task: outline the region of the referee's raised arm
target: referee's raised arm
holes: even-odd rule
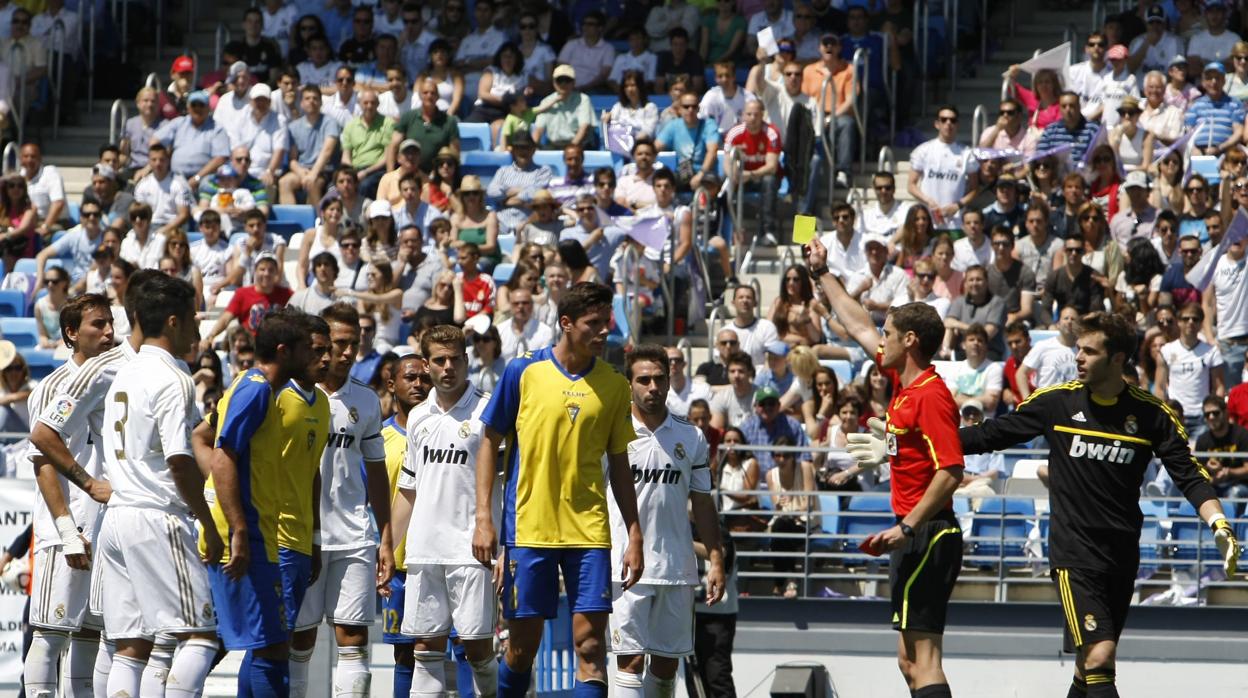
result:
[[[871,357],[878,349],[881,339],[868,311],[847,293],[839,278],[829,272],[827,261],[827,250],[816,236],[804,248],[807,265],[812,277],[817,280],[828,299],[839,320],[854,339]]]

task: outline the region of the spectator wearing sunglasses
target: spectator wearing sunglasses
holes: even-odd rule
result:
[[[1104,81],[1110,78],[1114,69],[1106,60],[1109,47],[1108,37],[1104,33],[1097,31],[1090,34],[1085,45],[1085,53],[1087,60],[1073,65],[1068,69],[1066,86],[1068,90],[1076,94],[1080,100],[1083,117],[1091,121],[1099,121],[1103,111]]]
[[[1023,147],[1023,141],[1027,134],[1025,114],[1020,102],[1012,98],[1007,98],[1000,103],[996,122],[983,131],[979,142],[978,147],[998,149],[1013,148],[1021,151]]]
[[[62,261],[64,268],[72,282],[76,283],[85,276],[91,265],[92,255],[102,242],[104,229],[101,218],[101,209],[98,203],[88,202],[82,205],[80,212],[80,223],[68,231],[54,242],[40,251],[36,259],[36,292],[42,288],[48,276],[44,273],[50,269],[47,264],[48,260],[54,258]]]

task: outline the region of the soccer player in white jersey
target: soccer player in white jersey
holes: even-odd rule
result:
[[[319,576],[306,593],[296,621],[291,653],[306,653],[314,648],[318,626],[325,620],[333,624],[339,652],[332,693],[337,697],[367,698],[371,681],[368,658],[368,627],[374,623],[377,593],[388,595],[394,563],[390,524],[389,489],[381,427],[380,399],[370,387],[349,377],[360,343],[359,315],[353,306],[338,302],[321,312],[330,329],[330,368],[321,387],[328,395],[331,414],[330,436],[321,462],[321,563]],[[291,685],[306,688],[309,663],[291,662]],[[360,467],[363,461],[368,486]],[[304,698],[292,691],[292,698]]]
[[[699,428],[670,413],[666,407],[670,370],[666,351],[658,345],[641,345],[627,357],[627,371],[632,393],[632,422],[638,438],[628,445],[628,457],[636,490],[638,515],[642,528],[646,566],[638,583],[625,590],[619,581],[613,582],[613,602],[609,633],[618,668],[614,695],[618,698],[673,697],[679,658],[693,654],[693,619],[695,591],[699,578],[689,522],[690,504],[699,539],[708,547],[707,604],[712,605],[724,596],[725,572],[716,508],[710,493],[712,486],[708,444]],[[609,498],[613,565],[619,565],[624,557],[627,529],[614,499]]]
[[[133,308],[144,338],[137,357],[120,367],[105,398],[103,443],[105,473],[114,488],[98,539],[96,563],[105,594],[101,600],[106,635],[117,644],[108,681],[107,695],[117,698],[139,695],[142,674],[158,631],[174,635],[180,641],[169,671],[164,693],[171,698],[199,696],[217,650],[215,612],[204,562],[218,562],[223,550],[223,541],[212,526],[202,530],[205,551],[201,562],[192,517],[207,522],[211,514],[204,497],[203,478],[191,451],[191,425],[197,420],[192,379],[176,357],[186,355],[198,342],[194,288],[183,280],[161,276],[147,281]]]
[[[49,402],[39,413],[30,435],[31,444],[69,481],[88,493],[98,502],[106,503],[111,495],[111,486],[105,478],[92,478],[69,450],[74,436],[88,434],[103,463],[101,448],[104,398],[119,368],[136,357],[144,336],[134,315],[135,301],[141,297],[145,284],[151,279],[165,277],[164,273],[154,269],[137,271],[131,276],[123,302],[132,334],[124,341],[115,335],[112,348],[84,362],[72,380],[63,382]],[[106,698],[106,688],[114,647],[112,640],[106,637],[95,656],[92,685],[95,698]],[[144,676],[144,683],[163,684],[172,655],[172,643],[166,652],[160,647],[151,654]],[[98,569],[93,569],[90,610],[98,615],[100,595]],[[72,655],[77,651],[85,649],[71,644],[68,664],[75,665],[86,660]]]
[[[415,662],[410,697],[445,695],[444,663],[448,636],[454,625],[472,668],[474,695],[484,698],[496,696],[498,665],[493,651],[496,599],[491,570],[473,557],[472,538],[476,517],[476,456],[482,433],[481,415],[489,396],[469,385],[466,343],[461,329],[443,324],[424,332],[421,344],[435,393],[412,411],[407,424],[408,444],[406,460],[400,474],[394,506],[395,525],[407,525],[406,549],[407,585],[401,632],[415,638]]]
[[[34,512],[34,572],[30,604],[31,644],[24,663],[23,678],[30,698],[50,698],[57,694],[59,655],[67,645],[71,647],[62,693],[70,698],[89,698],[92,694],[92,674],[102,622],[98,615],[89,613],[91,542],[95,539],[101,512],[101,505],[80,489],[67,487],[68,482],[33,446],[29,452],[37,482]],[[110,300],[99,294],[83,294],[69,301],[60,312],[61,335],[74,354],[37,385],[27,402],[32,413],[39,415],[63,385],[72,380],[84,362],[113,347],[113,332]],[[88,476],[99,478],[100,460],[96,444],[90,441],[86,430],[72,436],[70,450],[75,460],[86,465]]]

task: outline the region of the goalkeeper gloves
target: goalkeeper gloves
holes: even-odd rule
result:
[[[1240,548],[1229,521],[1223,516],[1218,516],[1210,525],[1214,535],[1215,542],[1224,562],[1224,570],[1227,578],[1234,576],[1237,570],[1237,564],[1240,553]]]
[[[846,451],[853,457],[860,468],[867,469],[876,468],[887,461],[888,457],[886,444],[885,423],[878,418],[868,419],[869,432],[852,434],[847,435],[847,444]]]

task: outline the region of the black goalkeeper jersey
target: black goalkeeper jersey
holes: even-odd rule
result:
[[[1140,535],[1143,517],[1138,504],[1144,473],[1155,454],[1186,498],[1195,506],[1217,497],[1206,472],[1192,456],[1181,420],[1160,400],[1144,390],[1130,385],[1112,401],[1096,400],[1082,382],[1074,381],[1037,390],[1010,414],[958,431],[965,454],[983,453],[1011,447],[1043,435],[1049,444],[1049,482],[1051,513],[1050,562],[1054,568],[1080,568],[1107,572],[1138,568]]]

